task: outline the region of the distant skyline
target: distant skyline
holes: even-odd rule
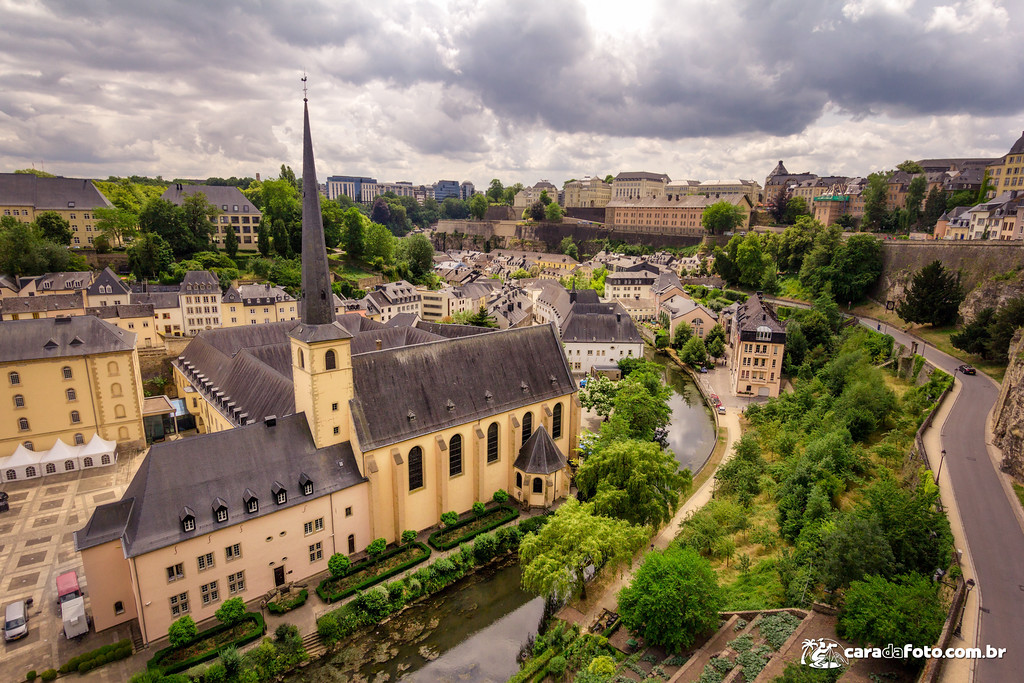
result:
[[[310,112],[319,181],[340,173],[429,184],[440,179],[471,180],[482,190],[493,177],[526,184],[635,170],[667,173],[673,179],[751,178],[761,182],[781,158],[791,172],[855,175],[891,168],[902,160],[954,156],[1002,156],[1024,129],[1024,3],[1007,0],[785,0],[773,2],[693,0],[517,1],[421,0],[375,2],[183,2],[0,0],[0,172],[33,167],[74,178],[137,175],[191,178],[246,176],[276,177],[281,163],[301,172],[302,71],[308,74]]]

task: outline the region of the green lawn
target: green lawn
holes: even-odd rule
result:
[[[1016,482],[1012,482],[1013,488],[1023,508],[1024,506],[1024,487]]]

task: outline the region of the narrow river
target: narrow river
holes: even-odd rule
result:
[[[672,410],[671,420],[668,426],[668,445],[675,455],[681,469],[688,467],[695,476],[706,462],[716,441],[714,420],[699,391],[691,378],[679,369],[666,355],[654,353],[653,349],[645,348],[645,358],[663,366],[665,370],[665,381],[673,390],[669,403]]]

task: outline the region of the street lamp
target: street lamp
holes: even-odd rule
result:
[[[976,585],[974,579],[968,579],[966,582],[966,588],[967,592],[965,596],[963,606],[961,607],[960,616],[957,627],[954,631],[953,635],[962,639],[962,634],[961,632],[963,619],[967,603],[971,589]]]
[[[935,476],[935,483],[938,484],[944,459],[946,456],[946,450],[942,448],[940,460],[940,464],[937,472]]]

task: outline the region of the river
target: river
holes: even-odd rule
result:
[[[648,347],[645,351],[646,358],[663,366],[665,373],[664,379],[673,390],[669,403],[672,410],[671,420],[668,426],[668,445],[676,456],[681,468],[689,468],[695,476],[706,462],[716,441],[714,419],[692,379],[675,365],[666,355],[655,353]]]

